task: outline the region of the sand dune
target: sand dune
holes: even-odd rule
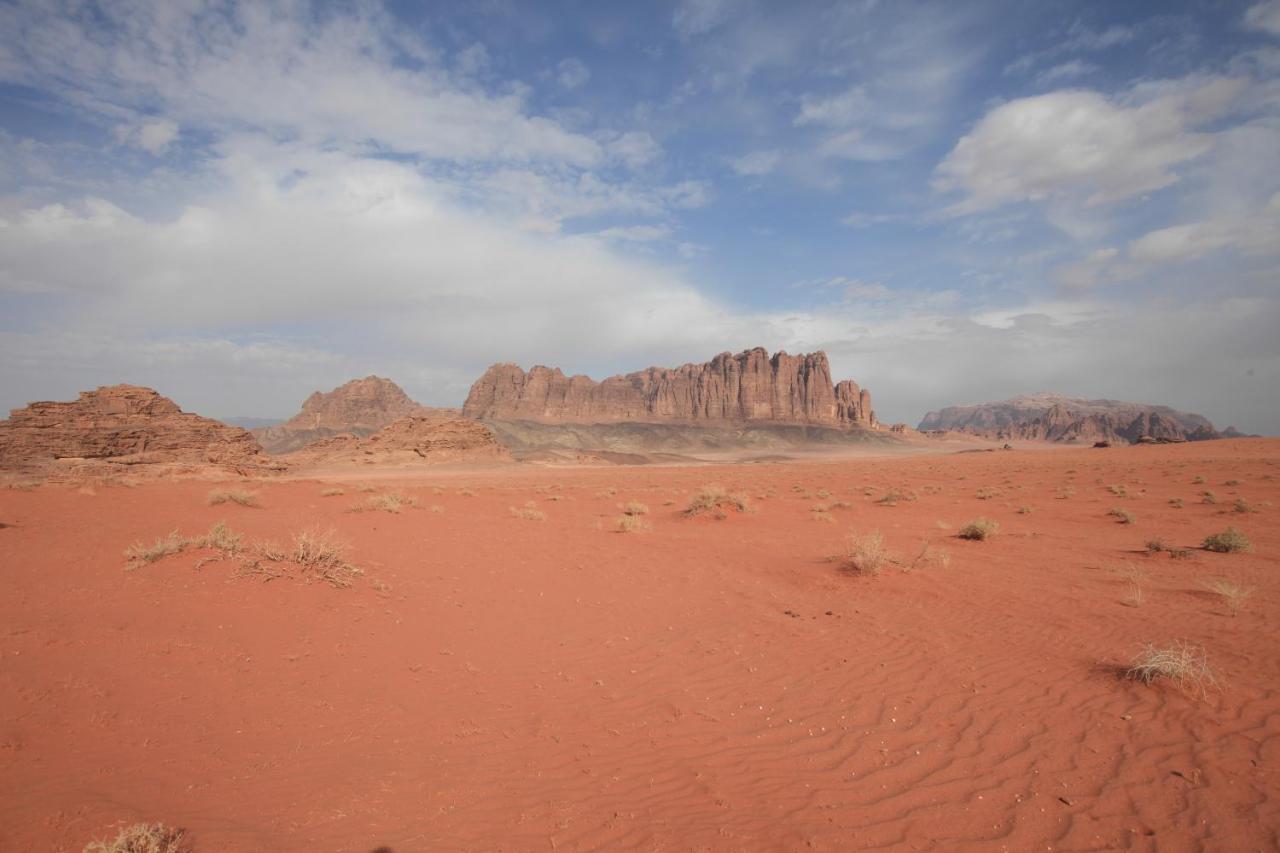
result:
[[[438,470],[359,491],[356,482],[252,482],[260,507],[207,504],[207,481],[0,490],[0,561],[7,575],[0,689],[0,850],[76,849],[122,822],[160,820],[187,828],[200,850],[426,850],[1273,849],[1280,844],[1280,792],[1270,765],[1280,757],[1280,644],[1270,620],[1280,599],[1280,440],[1239,440],[1175,446],[961,454],[733,466]],[[286,577],[236,577],[236,560],[205,563],[195,549],[125,572],[122,553],[133,541],[203,532],[219,519],[250,539],[281,538],[310,526],[335,529],[364,573],[350,590]],[[1149,686],[1118,677],[1144,642],[1202,644],[1223,683],[1202,698],[1162,681]],[[899,560],[874,577],[854,576],[828,560],[852,532],[878,531]],[[748,495],[753,512],[686,518],[680,512],[696,489],[711,482]],[[1208,554],[1198,544],[1231,524],[1251,538],[1251,554]],[[1202,583],[1223,576],[1254,589],[1236,616]],[[420,504],[397,512],[348,512],[352,505],[393,488]],[[626,501],[647,504],[648,533],[612,532]],[[978,516],[998,520],[1001,531],[987,542],[958,540],[956,530]],[[1153,536],[1192,551],[1183,559],[1144,550]],[[1136,607],[1125,564],[1146,574]],[[1132,525],[1107,515],[1114,506],[1133,513]],[[927,544],[946,558],[913,561]]]

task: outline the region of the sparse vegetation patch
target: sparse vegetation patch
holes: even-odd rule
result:
[[[166,827],[163,823],[145,824],[139,823],[124,828],[111,840],[90,842],[83,849],[85,853],[187,853],[190,849],[186,842],[186,834],[184,829]]]
[[[1148,644],[1135,656],[1125,674],[1129,678],[1149,685],[1160,679],[1168,679],[1185,692],[1207,695],[1208,690],[1217,686],[1217,677],[1209,665],[1203,647],[1179,640],[1167,646]]]
[[[690,517],[709,512],[721,518],[725,517],[726,511],[730,509],[739,512],[746,512],[749,508],[749,500],[745,494],[731,494],[723,487],[716,484],[703,487],[694,493],[684,511],[685,515]]]
[[[1229,526],[1224,532],[1207,536],[1203,542],[1203,548],[1209,551],[1221,553],[1231,553],[1246,552],[1252,550],[1252,544],[1245,534]]]
[[[992,520],[979,518],[968,523],[957,533],[959,538],[969,540],[984,541],[995,535],[998,531],[999,527],[998,523]]]
[[[241,489],[239,490],[214,490],[209,493],[207,501],[210,506],[220,505],[226,503],[232,503],[247,507],[260,507],[257,494],[251,491]]]

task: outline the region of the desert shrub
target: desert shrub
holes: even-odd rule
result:
[[[242,490],[215,490],[210,492],[206,502],[211,506],[232,503],[247,507],[260,507],[257,494],[251,491],[240,489]]]
[[[959,538],[969,540],[984,541],[995,535],[998,531],[999,526],[997,522],[987,519],[976,519],[966,524],[957,534]]]
[[[1250,504],[1242,498],[1237,498],[1233,504],[1233,510],[1238,513],[1245,514],[1258,512],[1257,508]]]
[[[1124,497],[1128,495],[1126,487],[1121,484],[1111,484],[1106,487],[1108,492],[1116,496]]]
[[[816,492],[816,497],[822,500],[830,499],[831,493],[825,489],[821,489]]]
[[[633,500],[627,503],[622,509],[624,515],[629,516],[640,516],[648,514],[649,510],[648,506],[638,501]]]
[[[193,547],[214,549],[230,553],[234,553],[240,549],[243,535],[232,531],[223,520],[212,525],[209,532],[201,536],[193,537],[188,541]]]
[[[1108,515],[1117,519],[1121,524],[1132,524],[1136,521],[1136,517],[1130,512],[1122,508],[1113,508],[1108,511]]]
[[[723,517],[725,509],[731,509],[740,512],[746,512],[750,506],[746,494],[731,494],[723,487],[715,484],[703,487],[694,493],[684,511],[684,515],[692,517],[707,512],[713,512],[719,517]]]
[[[1241,481],[1237,479],[1230,479],[1225,481],[1224,485],[1229,486],[1237,486],[1241,484]]]
[[[1018,514],[1030,514],[1033,512],[1033,508],[1029,506],[1020,506],[1017,510]]]
[[[1160,553],[1169,549],[1168,545],[1164,539],[1159,537],[1155,537],[1146,541],[1145,546],[1148,552],[1153,553]]]
[[[993,487],[982,487],[976,491],[975,496],[980,500],[989,500],[999,496],[1002,494],[1001,490]]]
[[[345,494],[344,489],[335,487],[326,489],[321,492],[321,497],[327,497],[340,496]]]
[[[472,497],[476,496],[476,492],[469,488],[463,488],[457,489],[457,495],[467,497]]]
[[[814,506],[811,510],[811,518],[816,521],[834,523],[835,519],[830,514],[826,505],[819,504]]]
[[[833,558],[844,570],[856,574],[877,576],[892,559],[884,546],[882,536],[878,531],[864,534],[854,534],[849,537],[845,548]]]
[[[397,514],[405,507],[414,507],[418,505],[416,499],[394,491],[381,494],[373,495],[351,506],[349,511],[354,512],[377,511],[385,511],[390,513]]]
[[[1173,498],[1168,502],[1171,507],[1181,509],[1184,505],[1183,499],[1179,498]]]
[[[1252,549],[1252,544],[1246,535],[1232,527],[1228,527],[1224,532],[1207,536],[1203,542],[1203,548],[1209,551],[1223,553],[1245,552]]]
[[[124,551],[124,556],[129,562],[129,569],[145,563],[151,563],[184,550],[188,543],[176,530],[156,540],[153,544],[149,545],[139,541],[132,545]]]
[[[544,521],[548,516],[537,508],[535,502],[528,501],[525,506],[520,508],[514,507],[509,507],[509,512],[515,517],[532,521]]]
[[[1217,503],[1217,496],[1211,491],[1205,491],[1201,493],[1202,499],[1202,503],[1211,505]]]
[[[651,529],[651,525],[639,515],[625,514],[618,517],[615,522],[615,528],[616,532],[625,533],[630,533],[647,532]]]
[[[1227,579],[1217,578],[1204,581],[1205,588],[1220,596],[1232,616],[1237,615],[1251,594],[1253,590]]]
[[[1127,591],[1124,600],[1125,604],[1136,607],[1141,605],[1144,599],[1144,585],[1147,579],[1147,574],[1145,570],[1127,562],[1116,565],[1108,566],[1107,570],[1127,583]]]
[[[296,533],[287,559],[300,567],[308,580],[318,580],[339,588],[349,588],[354,582],[354,578],[363,573],[360,569],[344,560],[344,554],[346,546],[338,541],[333,531],[322,532],[314,528]]]
[[[145,824],[140,823],[121,829],[113,840],[89,842],[83,849],[84,853],[185,853],[191,849],[186,842],[186,833],[183,829],[166,827],[163,823]]]
[[[1217,685],[1216,675],[1208,664],[1206,652],[1202,647],[1179,640],[1167,646],[1148,644],[1135,656],[1125,674],[1129,678],[1149,685],[1160,679],[1168,679],[1185,692],[1206,695],[1208,690]]]

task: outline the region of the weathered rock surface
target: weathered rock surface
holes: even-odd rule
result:
[[[782,351],[771,357],[762,347],[736,354],[722,353],[706,363],[687,364],[676,368],[655,367],[597,382],[585,376],[567,376],[560,370],[537,365],[527,372],[514,364],[495,364],[473,385],[462,410],[465,417],[487,420],[592,423],[674,421],[708,423],[759,421],[850,427],[875,427],[876,423],[869,393],[850,380],[833,385],[825,352],[791,356]]]
[[[945,430],[963,432],[999,440],[1015,439],[1075,443],[1092,443],[1102,441],[1136,443],[1143,437],[1164,441],[1204,440],[1221,437],[1210,422],[1201,415],[1179,412],[1169,407],[1109,400],[1091,400],[1046,394],[1020,396],[1004,401],[964,406],[956,406],[928,413],[918,426],[921,431]]]
[[[261,447],[248,431],[181,410],[173,401],[148,388],[116,384],[81,393],[73,402],[35,402],[11,412],[9,420],[0,422],[0,468],[36,465],[60,459],[108,460],[129,463],[187,463],[231,467],[254,466],[260,462]]]
[[[409,416],[395,421],[372,435],[362,437],[349,433],[322,438],[286,456],[291,465],[346,463],[368,464],[383,463],[433,463],[475,461],[501,461],[510,459],[507,450],[497,442],[493,432],[485,425],[471,419],[430,416]]]
[[[432,409],[416,403],[393,381],[375,376],[349,381],[328,393],[314,392],[303,404],[301,411],[283,424],[255,429],[253,433],[268,453],[285,453],[300,449],[320,439],[348,433],[358,436],[371,435],[399,418],[410,416],[457,417],[457,409]]]

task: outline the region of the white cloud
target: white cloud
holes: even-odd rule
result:
[[[662,148],[649,133],[642,131],[629,131],[615,136],[605,143],[609,156],[619,160],[632,169],[637,169],[650,163],[661,156]]]
[[[1265,0],[1265,2],[1256,3],[1247,10],[1244,20],[1247,27],[1268,33],[1274,36],[1280,36],[1280,0]]]
[[[179,126],[171,121],[160,120],[146,122],[133,126],[125,124],[116,126],[113,131],[118,144],[127,144],[143,149],[154,155],[161,155],[179,135]]]
[[[1217,79],[1190,87],[1169,83],[1137,90],[1128,101],[1114,100],[1092,91],[1065,91],[1011,101],[990,111],[938,166],[935,187],[941,191],[963,193],[965,198],[951,209],[953,213],[973,212],[1019,201],[1043,201],[1062,196],[1081,197],[1086,205],[1105,204],[1160,189],[1178,181],[1177,167],[1211,150],[1213,137],[1196,129],[1224,111],[1245,86],[1241,80]]]
[[[747,176],[759,176],[771,173],[777,166],[781,158],[780,152],[772,150],[762,150],[748,153],[732,160],[730,165],[737,174]]]
[[[811,125],[820,125],[838,127],[846,127],[866,117],[871,110],[873,105],[864,86],[856,86],[848,90],[831,96],[804,95],[801,100],[800,111],[793,121],[796,126]]]
[[[576,58],[568,58],[560,62],[557,67],[557,79],[561,86],[568,90],[574,90],[588,82],[591,76],[591,72],[585,64]]]
[[[1049,68],[1039,73],[1036,78],[1037,83],[1044,86],[1097,73],[1100,69],[1099,66],[1079,60],[1069,60]]]
[[[681,0],[673,14],[672,24],[676,31],[681,37],[686,38],[702,35],[715,29],[728,19],[732,10],[732,0]]]

